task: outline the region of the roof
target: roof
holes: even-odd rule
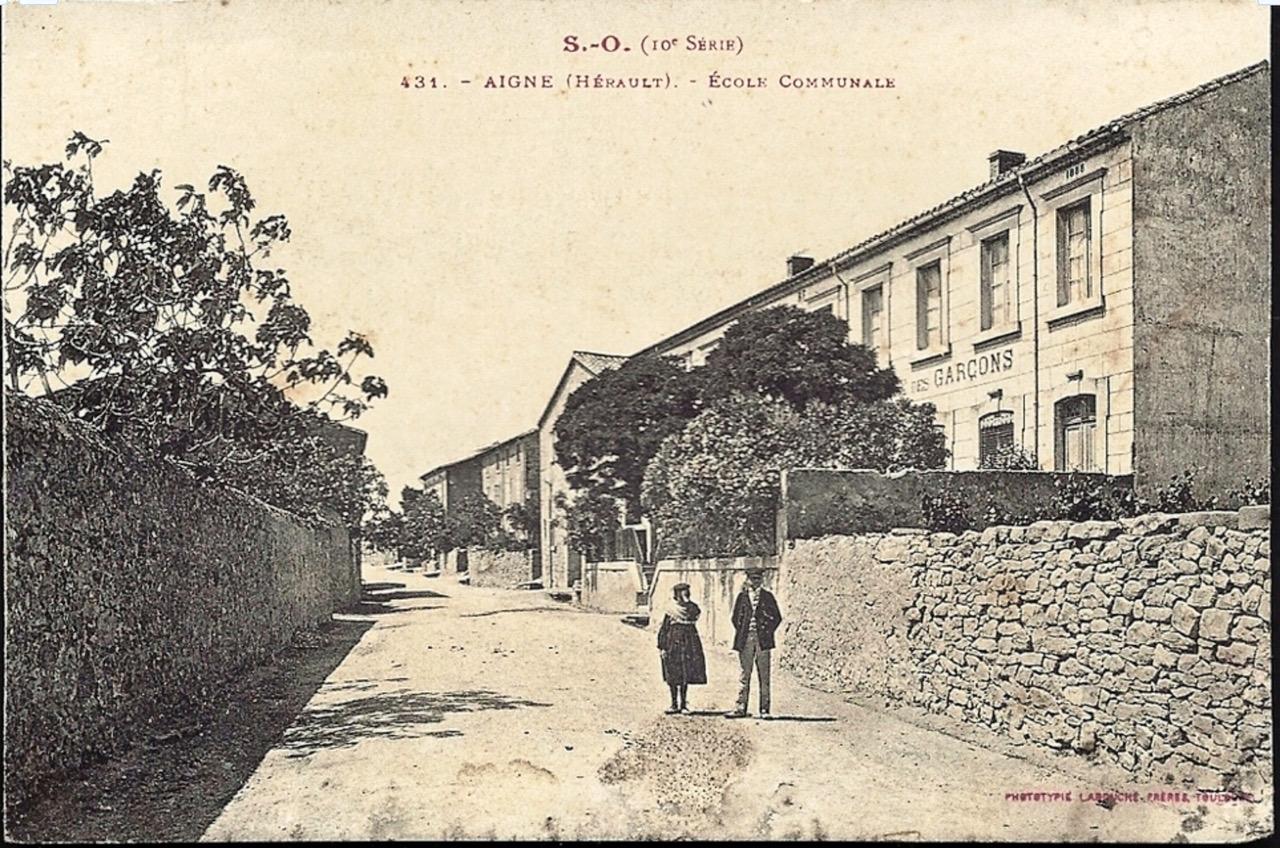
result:
[[[622,355],[615,355],[584,351],[574,351],[570,359],[575,359],[595,375],[597,375],[602,371],[619,366],[630,357]]]
[[[454,461],[435,467],[421,475],[418,479],[424,479],[443,470],[477,459],[492,451],[523,438],[536,434],[538,428],[530,428],[514,436],[490,443]]]
[[[619,366],[630,357],[587,351],[572,351],[570,361],[562,375],[552,396],[539,420],[541,422],[560,391],[575,363],[586,369],[594,377],[603,371]],[[437,466],[421,475],[419,479],[424,479],[447,469],[476,459],[494,450],[517,440],[537,433],[538,428],[534,427],[508,438],[491,443],[454,461]]]
[[[1168,109],[1179,106],[1223,87],[1269,70],[1269,62],[1264,60],[1126,114],[1076,137],[1053,149],[1006,171],[1000,175],[913,216],[775,284],[639,351],[636,355],[664,352],[720,326],[745,311],[857,263],[866,257],[914,235],[928,225],[942,222],[958,215],[977,203],[1013,191],[1019,182],[1037,178],[1064,164],[1064,160],[1080,158],[1095,150],[1125,140],[1129,127]]]
[[[603,371],[618,367],[630,357],[621,355],[606,354],[586,351],[573,351],[569,361],[541,414],[538,419],[538,427],[543,425],[556,399],[561,393],[572,371],[574,365],[578,364],[587,370],[592,377],[597,376]]]

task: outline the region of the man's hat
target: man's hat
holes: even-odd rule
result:
[[[746,576],[764,576],[764,569],[757,567],[750,567],[746,569]]]

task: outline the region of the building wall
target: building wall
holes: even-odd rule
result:
[[[1078,393],[1095,394],[1097,422],[1093,447],[1096,472],[1130,474],[1133,422],[1132,162],[1128,145],[1119,143],[1028,185],[1036,213],[1017,186],[953,219],[923,229],[903,241],[862,258],[856,265],[781,296],[760,308],[782,305],[829,310],[849,322],[851,341],[862,342],[864,292],[879,285],[883,292],[880,361],[894,368],[909,399],[934,403],[952,455],[952,470],[977,468],[979,418],[991,412],[1012,412],[1016,442],[1033,454],[1038,446],[1041,469],[1055,469],[1054,403]],[[1101,294],[1086,309],[1059,310],[1057,303],[1057,209],[1088,196],[1093,206],[1091,272]],[[1011,323],[983,332],[980,323],[980,242],[1007,229],[1009,233],[1014,309]],[[925,353],[916,348],[916,272],[934,260],[941,264],[943,345]],[[698,366],[728,324],[667,350]],[[1039,342],[1039,434],[1037,439],[1035,347]]]
[[[5,508],[5,802],[21,803],[43,780],[128,744],[154,719],[183,714],[231,675],[287,646],[297,631],[327,622],[332,611],[359,599],[360,575],[346,531],[338,522],[305,521],[233,490],[199,484],[181,469],[108,439],[44,401],[6,394]]]
[[[449,466],[446,470],[447,478],[446,484],[447,490],[447,496],[444,502],[447,509],[453,509],[469,495],[483,493],[480,457],[473,457]]]
[[[1269,379],[1270,251],[1270,71],[1266,70],[1146,121],[1134,131],[1136,312],[1135,365],[1138,375],[1135,414],[1140,435],[1135,445],[1139,487],[1155,485],[1192,466],[1200,466],[1203,487],[1218,492],[1240,482],[1245,474],[1264,480],[1270,473]]]
[[[1038,522],[1027,527],[998,527],[957,535],[919,531],[799,540],[782,557],[778,595],[784,618],[778,646],[782,665],[819,687],[917,707],[992,729],[1018,744],[1074,752],[1125,768],[1137,781],[1258,793],[1272,781],[1269,506],[1235,512],[1148,516],[1116,522]]]
[[[556,496],[562,494],[567,498],[571,497],[571,491],[561,467],[555,462],[554,441],[554,427],[572,391],[593,377],[592,373],[576,361],[571,361],[568,370],[539,427],[538,436],[540,500],[540,547],[544,585],[548,587],[570,588],[571,563],[581,563],[583,557],[569,548],[563,512],[555,507]]]

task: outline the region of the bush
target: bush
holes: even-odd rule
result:
[[[979,467],[985,470],[1038,470],[1038,464],[1033,456],[1016,444],[1009,443],[1000,445],[990,454],[984,458]]]
[[[784,400],[742,395],[720,402],[694,419],[683,432],[666,440],[646,470],[642,501],[654,523],[659,556],[744,556],[774,554],[780,473],[783,468],[858,468],[885,471],[942,466],[947,455],[942,436],[933,425],[934,407],[898,399],[861,403],[850,401],[834,405],[813,402],[800,412]]]

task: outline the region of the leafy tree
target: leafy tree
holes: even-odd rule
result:
[[[427,492],[406,488],[402,493],[402,505],[403,513],[399,523],[399,534],[396,547],[401,558],[416,561],[433,558],[438,553],[451,549],[447,536],[447,521],[444,508],[435,492]]]
[[[452,505],[446,512],[444,523],[443,546],[440,550],[449,550],[473,547],[499,547],[502,517],[500,508],[481,492],[471,492],[461,498],[457,505]]]
[[[638,518],[644,469],[665,438],[680,431],[698,409],[698,392],[688,373],[671,359],[644,355],[626,361],[618,368],[607,370],[577,388],[566,401],[566,407],[555,424],[556,458],[576,494],[587,494],[594,509],[606,495],[622,503],[631,521]]]
[[[531,549],[537,547],[539,513],[536,501],[531,499],[525,502],[509,504],[502,512],[502,534],[508,538],[504,541],[508,549]]]
[[[597,562],[612,559],[614,555],[614,541],[616,532],[621,526],[619,502],[608,495],[586,492],[571,501],[562,494],[557,495],[557,506],[565,516],[567,538],[571,547],[580,552],[590,561]]]
[[[660,555],[757,555],[775,552],[775,528],[781,469],[797,467],[859,468],[883,471],[941,467],[947,458],[943,437],[933,425],[934,411],[931,404],[915,404],[900,398],[865,403],[849,399],[834,405],[812,402],[800,412],[784,399],[739,394],[719,402],[695,418],[683,432],[666,440],[645,472],[643,505],[653,521]]]
[[[5,344],[8,382],[15,391],[37,387],[77,415],[111,433],[121,433],[185,467],[200,478],[234,485],[280,506],[306,512],[336,509],[355,533],[381,493],[376,473],[364,462],[325,445],[318,435],[329,421],[355,418],[388,389],[378,376],[353,377],[353,364],[374,354],[367,338],[352,332],[332,351],[313,347],[308,312],[294,300],[286,272],[267,263],[273,248],[291,237],[284,215],[261,216],[244,178],[228,166],[219,166],[208,181],[207,194],[182,184],[172,208],[161,197],[161,172],[139,173],[130,187],[101,195],[94,187],[93,162],[107,143],[76,132],[66,146],[67,162],[26,167],[5,161],[5,206],[14,218],[3,256]]]
[[[867,403],[890,398],[900,390],[899,382],[892,369],[878,367],[874,353],[864,346],[848,342],[848,323],[826,311],[809,312],[792,306],[782,306],[746,313],[727,329],[699,375],[707,403],[739,393],[757,394],[770,399],[783,400],[798,410],[812,402],[839,403],[848,400]]]

